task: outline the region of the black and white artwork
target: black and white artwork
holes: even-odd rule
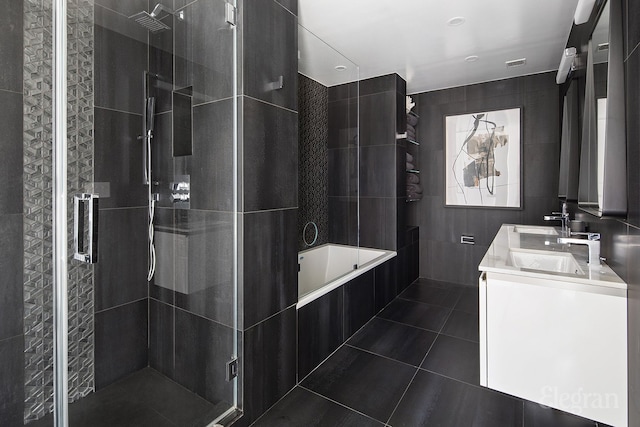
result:
[[[457,206],[509,208],[521,208],[521,108],[509,109],[451,116],[445,117],[446,144],[445,148],[446,190],[446,206]]]

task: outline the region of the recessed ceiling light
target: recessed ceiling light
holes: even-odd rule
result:
[[[453,17],[447,21],[447,25],[452,26],[459,26],[465,23],[466,19],[465,18],[461,16],[456,16],[458,17]]]
[[[334,67],[336,71],[344,71],[348,68],[344,65],[338,65]]]
[[[463,59],[467,62],[474,62],[478,61],[479,57],[480,56],[475,55],[471,55]]]

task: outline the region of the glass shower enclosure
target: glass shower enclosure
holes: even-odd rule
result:
[[[3,182],[0,201],[0,426],[226,425],[241,407],[237,374],[238,346],[237,33],[234,1],[184,0],[0,0],[4,12],[0,20],[0,159]]]

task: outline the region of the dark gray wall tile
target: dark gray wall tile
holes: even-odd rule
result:
[[[340,99],[333,101],[331,99],[331,94],[335,92],[331,87],[329,93],[330,100],[329,102],[328,123],[329,127],[328,136],[329,134],[328,144],[329,148],[355,148],[358,135],[358,107],[357,98]],[[350,89],[345,89],[345,92],[350,92]]]
[[[243,175],[244,211],[285,208],[297,206],[298,198],[298,114],[244,96],[244,122]]]
[[[640,5],[632,0],[626,0],[627,8],[627,33],[626,37],[628,54],[631,54],[634,49],[636,49],[640,41]],[[637,56],[640,52],[636,51],[633,53]]]
[[[397,219],[397,200],[394,198],[360,198],[360,244],[364,247],[392,250],[397,250],[397,233],[396,229]]]
[[[356,198],[334,197],[329,197],[329,242],[348,245],[358,245],[358,202]]]
[[[245,331],[244,336],[244,412],[249,422],[254,420],[268,409],[291,389],[296,383],[296,308],[292,307]]]
[[[149,33],[149,72],[158,76],[148,77],[149,87],[149,96],[156,96],[156,112],[165,112],[172,109],[172,100],[171,96],[173,88],[174,72],[174,54],[173,31],[168,30],[155,33]],[[169,25],[173,25],[173,20],[166,19],[162,21]]]
[[[0,299],[2,306],[0,313],[0,340],[23,334],[23,304],[24,300],[23,295],[23,226],[22,215],[16,214],[14,215],[0,215],[0,272]]]
[[[188,6],[184,9],[185,15],[184,21],[174,20],[175,42],[175,88],[183,88],[193,86],[194,104],[227,98],[233,95],[233,29],[225,20],[225,1],[221,0],[188,2]]]
[[[380,197],[395,198],[397,195],[398,186],[396,181],[398,177],[396,160],[397,150],[395,145],[363,147],[360,150],[360,193],[361,197]]]
[[[360,102],[359,111],[360,119],[360,136],[359,141],[361,147],[376,145],[396,145],[396,91],[392,91],[368,95],[360,95]]]
[[[348,99],[357,97],[359,92],[359,82],[353,82],[340,85],[333,86],[329,88],[329,101],[335,101]]]
[[[165,280],[164,286],[175,289],[175,304],[179,307],[191,312],[231,327],[233,323],[234,291],[233,245],[234,241],[233,213],[186,210],[176,210],[174,230],[174,234],[165,236],[174,242],[176,250],[173,262],[174,284],[170,284],[170,273]]]
[[[244,2],[241,12],[243,25],[243,46],[244,94],[283,107],[293,110],[297,110],[297,76],[298,72],[297,55],[298,48],[297,31],[297,17],[273,1],[262,1],[260,2]],[[277,81],[283,75],[283,88],[276,90],[269,88],[270,83]]]
[[[148,68],[148,60],[147,33],[144,28],[126,17],[109,11],[101,7],[95,7],[94,41],[95,45],[94,63],[95,79],[94,89],[96,106],[122,111],[142,114],[144,100],[143,72]]]
[[[297,260],[296,237],[297,208],[279,211],[258,212],[244,215],[244,310],[244,324],[247,328],[288,307],[297,301]]]
[[[358,169],[358,150],[354,148],[333,148],[328,150],[328,195],[334,197],[357,197],[358,191],[358,180],[359,176]]]
[[[23,2],[7,0],[0,1],[3,12],[0,16],[0,31],[4,40],[0,46],[0,61],[3,65],[3,69],[0,77],[0,90],[7,90],[22,93],[23,70],[22,66],[23,62]]]
[[[143,160],[142,155],[143,143],[136,138],[142,133],[142,116],[95,107],[94,143],[95,181],[99,183],[108,183],[109,192],[108,197],[101,193],[100,208],[112,208],[145,206],[147,202],[147,188],[143,183]]]
[[[144,207],[137,209],[112,209],[100,211],[99,226],[99,235],[98,262],[95,266],[95,299],[96,311],[100,311],[108,308],[138,300],[148,296],[147,271],[147,211]]]
[[[375,290],[375,309],[376,313],[383,309],[387,305],[398,295],[397,286],[397,267],[398,258],[397,256],[375,268],[374,272]]]
[[[148,6],[149,0],[132,0],[124,2],[117,0],[95,0],[95,4],[112,10],[126,16],[130,16],[138,12],[143,11],[149,11]]]
[[[233,382],[226,382],[226,364],[234,353],[233,346],[233,329],[181,310],[175,310],[175,380],[180,384],[213,403],[224,402],[231,406],[233,394]]]
[[[228,99],[198,106],[193,109],[193,155],[188,157],[187,164],[187,170],[191,177],[191,209],[199,209],[233,211],[233,116],[234,112],[233,101]]]
[[[0,178],[4,184],[0,187],[0,214],[23,213],[23,131],[23,97],[21,93],[16,93],[0,90],[0,103],[2,110],[0,117],[0,152]]]
[[[175,379],[174,364],[175,327],[174,329],[175,315],[175,308],[154,299],[149,299],[149,366],[155,369],[169,378]]]
[[[599,423],[558,410],[528,401],[524,401],[524,426],[529,427],[564,426],[569,427],[596,427],[603,424]]]
[[[20,335],[10,339],[0,340],[0,375],[1,380],[0,383],[0,419],[3,425],[12,426],[21,426],[24,422],[24,389],[25,385],[24,372],[24,337]]]
[[[147,337],[148,301],[144,300],[124,305],[111,309],[95,313],[95,381],[97,390],[101,389],[114,382],[148,365]]]
[[[374,94],[381,93],[398,90],[398,75],[394,73],[372,78],[361,80],[359,83],[360,96],[364,96]]]
[[[627,261],[627,273],[625,279],[628,285],[627,306],[628,313],[627,324],[628,331],[629,395],[629,404],[630,422],[637,422],[640,418],[640,329],[638,325],[640,325],[640,265],[637,261],[640,257],[640,229],[630,226],[629,229],[626,259]]]
[[[488,245],[502,223],[522,223],[542,224],[542,216],[558,209],[557,189],[559,156],[559,92],[552,72],[522,77],[414,95],[420,111],[420,118],[417,130],[421,138],[420,152],[421,180],[425,196],[421,202],[408,204],[409,217],[418,219],[422,237],[428,241],[420,243],[420,276],[462,284],[474,284],[477,279],[477,265],[469,265],[481,259],[480,248]],[[522,186],[523,208],[519,210],[445,208],[443,199],[444,179],[443,153],[444,125],[443,116],[475,111],[509,108],[522,107],[523,144],[522,153],[523,157]],[[459,243],[461,234],[469,234],[476,237],[477,246],[473,248]]]
[[[275,0],[288,10],[295,15],[299,14],[298,13],[298,0]]]
[[[344,339],[348,339],[375,315],[374,282],[374,271],[371,270],[358,276],[344,285]]]
[[[298,368],[298,381],[302,380],[309,373],[344,342],[343,333],[343,326],[344,322],[343,315],[343,288],[338,288],[302,307],[297,311],[298,319],[298,350],[297,354]]]
[[[172,136],[173,131],[172,124],[172,115],[170,111],[162,114],[156,114],[154,121],[154,132],[152,142],[152,179],[159,183],[154,188],[159,195],[159,199],[155,206],[159,208],[162,207],[173,208],[173,203],[170,198],[171,190],[171,183],[175,181],[175,175]],[[139,151],[143,148],[139,146]]]

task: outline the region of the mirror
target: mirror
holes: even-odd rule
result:
[[[581,77],[573,76],[570,81],[567,91],[564,97],[562,117],[561,146],[558,197],[563,200],[577,202],[578,196],[580,161],[580,144],[582,129],[582,107],[584,104],[584,97],[585,79],[584,74]]]
[[[583,115],[578,200],[580,208],[598,216],[625,215],[627,206],[625,113],[623,46],[622,29],[622,13],[620,0],[608,0],[603,6],[588,44],[584,110]]]

